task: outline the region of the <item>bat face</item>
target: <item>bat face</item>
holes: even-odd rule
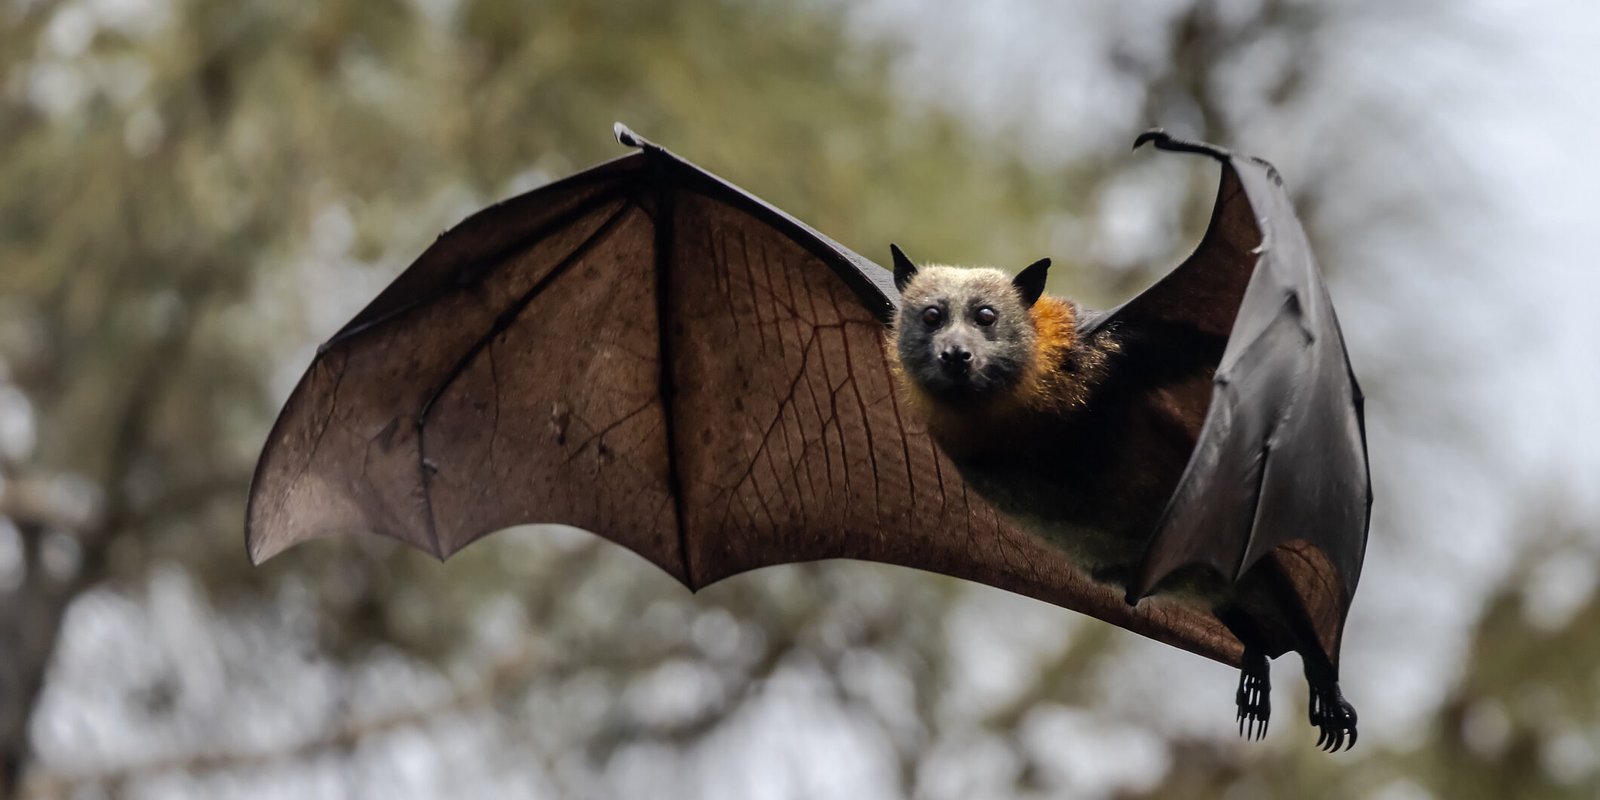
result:
[[[917,271],[904,286],[901,306],[895,322],[897,354],[905,374],[920,389],[939,402],[960,405],[982,401],[1014,388],[1027,372],[1034,350],[1035,331],[1024,298],[1009,276],[999,270],[928,266]]]

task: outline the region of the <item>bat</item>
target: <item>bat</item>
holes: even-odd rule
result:
[[[1062,606],[1240,669],[1236,698],[1241,735],[1264,737],[1271,710],[1268,659],[1298,651],[1311,690],[1309,717],[1325,750],[1355,745],[1357,716],[1338,688],[1339,643],[1363,559],[1371,501],[1361,400],[1333,308],[1286,190],[1269,163],[1152,131],[1135,143],[1212,156],[1222,167],[1215,208],[1199,247],[1172,272],[1120,307],[1101,313],[1043,294],[1047,259],[1010,278],[998,270],[918,266],[891,244],[895,270],[885,270],[778,209],[617,124],[617,139],[636,151],[483,210],[450,229],[319,350],[272,427],[251,484],[245,523],[247,553],[258,564],[296,543],[334,534],[376,532],[444,558],[487,533],[523,523],[561,523],[585,529],[633,550],[693,590],[758,567],[841,557],[901,565],[975,581]]]

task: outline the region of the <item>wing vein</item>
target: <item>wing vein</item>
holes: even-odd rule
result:
[[[476,285],[496,266],[514,254],[525,250],[573,224],[602,206],[617,199],[618,190],[599,191],[592,197],[505,246],[468,264],[459,271],[453,289],[460,290]],[[389,310],[373,318],[340,331],[318,349],[325,351],[338,343],[405,315],[414,309],[438,301],[438,295],[426,294],[410,302]],[[453,229],[440,236],[448,236],[457,229]]]
[[[434,555],[441,558],[445,555],[439,539],[437,521],[431,495],[431,476],[436,467],[427,457],[426,425],[433,409],[439,399],[489,345],[511,325],[528,305],[610,233],[630,209],[639,206],[624,202],[593,233],[580,243],[549,272],[499,315],[491,329],[478,339],[434,390],[423,405],[416,418],[418,466],[421,483],[421,498]]]
[[[659,386],[666,454],[666,479],[673,506],[683,583],[692,590],[698,588],[694,576],[681,473],[678,468],[677,423],[675,415],[675,398],[673,328],[666,320],[672,319],[671,271],[676,221],[676,205],[674,191],[667,183],[668,179],[664,169],[658,167],[655,176],[656,204],[661,213],[655,227],[656,306],[659,353],[658,362]]]
[[[874,510],[878,529],[877,534],[881,537],[883,528],[882,519],[882,495],[881,482],[876,455],[876,443],[870,419],[870,414],[861,394],[859,382],[856,373],[849,337],[844,335],[845,372],[861,416],[863,430],[867,439],[866,447],[872,472],[874,496],[872,506]],[[845,325],[841,322],[841,335],[846,331]]]

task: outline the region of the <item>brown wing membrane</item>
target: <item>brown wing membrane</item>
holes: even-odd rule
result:
[[[970,579],[1077,610],[1228,664],[1238,664],[1240,644],[1209,612],[1157,599],[1131,609],[1118,593],[1085,579],[1057,551],[1006,523],[967,488],[924,431],[910,425],[894,395],[881,327],[899,301],[886,271],[716,177],[623,130],[618,135],[643,151],[486,210],[447,233],[321,351],[277,421],[257,469],[246,525],[250,553],[258,562],[300,541],[335,533],[369,531],[401,539],[443,558],[486,533],[516,524],[550,522],[579,526],[631,548],[693,588],[766,565],[832,558],[875,560]]]
[[[663,480],[669,466],[664,442],[649,432],[661,429],[652,221],[637,200],[637,185],[648,165],[640,153],[483,212],[446,234],[321,351],[281,414],[261,459],[251,495],[248,523],[251,556],[259,561],[301,540],[337,533],[370,531],[398,538],[443,558],[484,533],[528,520],[548,519],[600,530],[670,570],[678,564],[672,500]],[[583,457],[586,447],[615,454],[620,467],[602,471]],[[624,495],[634,502],[605,502]]]

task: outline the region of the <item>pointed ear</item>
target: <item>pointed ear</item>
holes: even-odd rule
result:
[[[894,282],[897,290],[903,291],[911,279],[917,272],[917,267],[913,263],[897,245],[891,243],[890,245],[893,261]]]
[[[1044,258],[1033,263],[1017,274],[1013,281],[1013,285],[1019,293],[1025,307],[1031,307],[1043,293],[1047,276],[1047,272],[1051,262],[1049,258]]]

